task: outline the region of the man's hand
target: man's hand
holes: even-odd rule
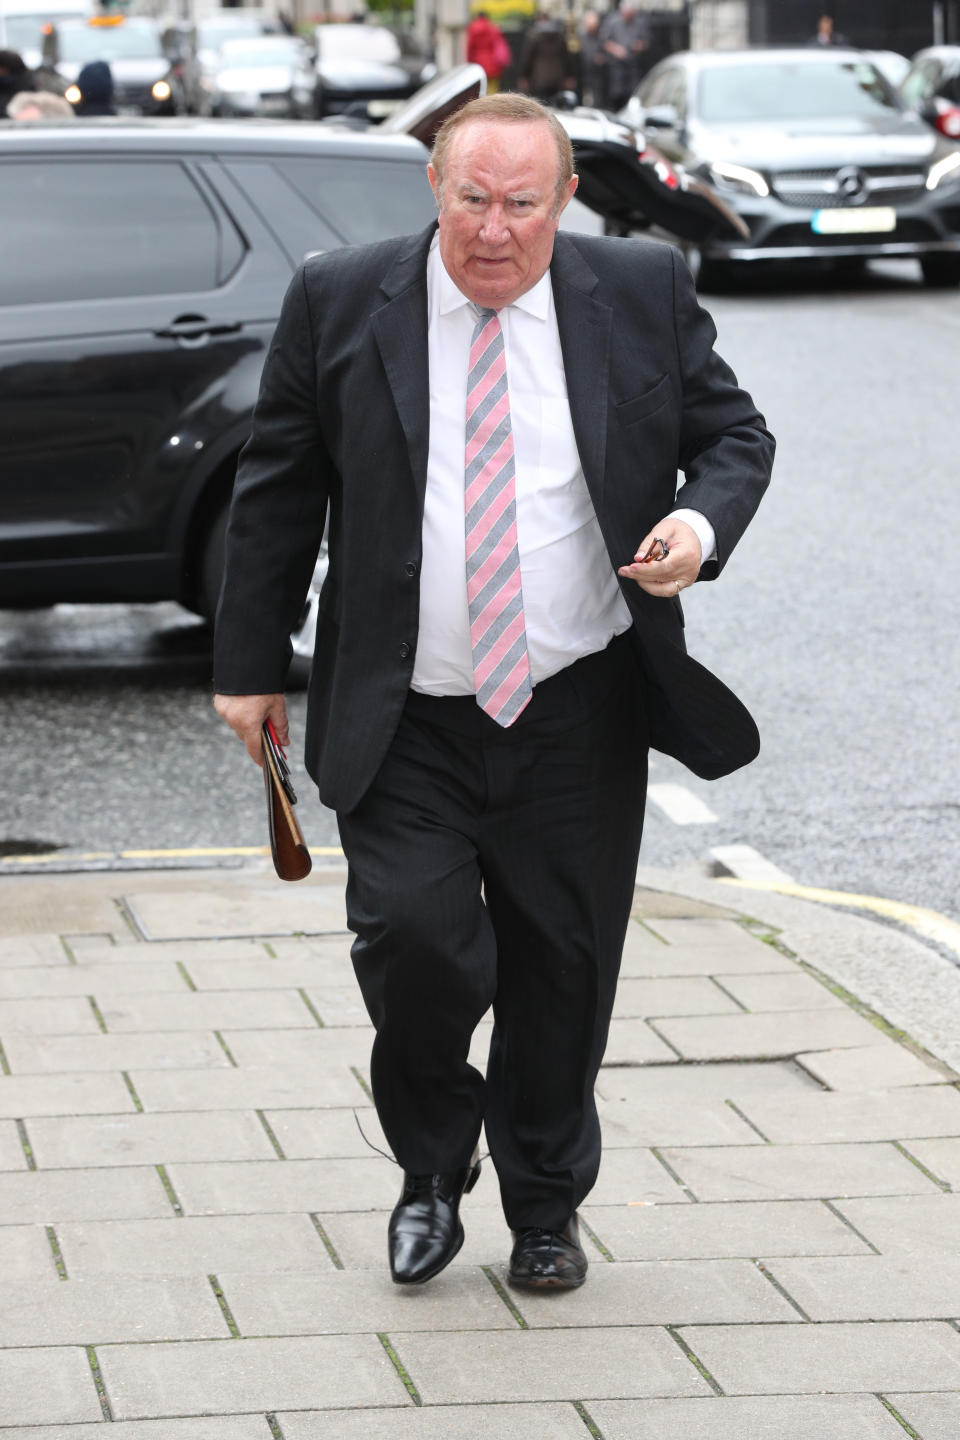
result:
[[[662,598],[673,598],[697,580],[701,564],[701,543],[692,527],[682,520],[669,516],[657,524],[644,538],[637,550],[634,561],[619,568],[618,573],[621,577],[633,579],[646,593]],[[665,543],[668,551],[666,558],[661,558],[661,546],[655,543],[659,539]],[[653,553],[649,559],[643,559],[652,547]]]
[[[280,745],[285,748],[289,743],[289,730],[284,698],[282,694],[238,696],[217,694],[214,698],[214,706],[217,712],[244,743],[249,754],[256,764],[262,767],[264,763],[262,751],[261,730],[264,721],[269,718],[272,722]]]

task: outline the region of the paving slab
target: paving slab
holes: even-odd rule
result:
[[[58,934],[11,934],[0,936],[0,967],[32,965],[41,966],[61,966],[69,964],[69,957]]]
[[[689,1198],[682,1188],[648,1149],[610,1149],[603,1153],[598,1180],[591,1194],[592,1202],[598,1205],[625,1205],[649,1202],[672,1204],[689,1204]]]
[[[262,960],[269,955],[265,941],[250,939],[165,940],[148,943],[128,933],[122,942],[118,943],[99,937],[77,937],[70,940],[71,949],[79,965],[121,964],[127,966],[140,963],[152,964],[161,959],[168,962],[181,963],[188,967],[195,961],[243,962]]]
[[[960,1138],[917,1139],[908,1137],[906,1130],[903,1136],[906,1150],[942,1180],[955,1189],[960,1189]],[[937,1130],[931,1126],[925,1131],[929,1135],[943,1134],[944,1130]],[[960,1104],[960,1095],[952,1088],[949,1092]],[[953,1126],[953,1136],[957,1136],[960,1126]]]
[[[369,1103],[369,1098],[345,1062],[339,1069],[321,1068],[316,1065],[304,1064],[253,1066],[218,1070],[146,1071],[135,1069],[129,1072],[146,1111],[178,1111],[246,1109],[340,1107],[356,1104],[363,1106]]]
[[[117,1277],[64,1281],[53,1275],[44,1279],[6,1281],[0,1289],[0,1347],[89,1344],[123,1341],[222,1338],[230,1332],[209,1283],[204,1278],[181,1278]]]
[[[650,916],[644,921],[647,928],[671,945],[680,946],[693,944],[717,954],[727,950],[746,953],[774,949],[752,934],[734,917],[682,917]]]
[[[955,1254],[932,1257],[904,1257],[870,1256],[766,1260],[768,1270],[813,1321],[839,1321],[924,1320],[960,1318],[960,1257]]]
[[[328,1336],[304,1338],[234,1339],[214,1343],[196,1342],[99,1347],[97,1354],[116,1419],[131,1419],[214,1411],[222,1415],[252,1411],[269,1412],[286,1409],[412,1404],[412,1400],[376,1335]]]
[[[129,890],[123,901],[140,933],[148,940],[209,939],[338,932],[347,931],[344,897],[339,888],[310,882],[281,890],[271,880],[242,883],[209,883],[202,893],[172,889],[165,891]]]
[[[82,1348],[41,1347],[29,1350],[0,1350],[0,1394],[3,1398],[3,1424],[10,1426],[40,1424],[61,1426],[71,1425],[78,1422],[102,1420],[102,1411],[86,1353]]]
[[[925,1390],[956,1390],[960,1384],[960,1333],[942,1322],[845,1324],[685,1327],[680,1335],[727,1394],[766,1394],[880,1392],[908,1387]]]
[[[271,956],[265,955],[256,959],[236,960],[198,957],[185,967],[198,990],[296,989],[313,985],[338,982],[358,993],[357,985],[347,951],[343,949],[335,961],[332,956],[307,952],[297,955]]]
[[[743,1009],[709,977],[696,976],[684,977],[627,977],[623,976],[618,985],[613,1015],[618,1018],[642,1018],[651,1017],[740,1013]]]
[[[920,1255],[937,1256],[957,1253],[957,1237],[960,1232],[960,1194],[935,1193],[905,1197],[838,1199],[835,1207],[870,1242],[886,1255]]]
[[[604,1150],[670,1145],[763,1144],[761,1137],[724,1102],[695,1102],[682,1098],[671,1103],[666,1098],[656,1099],[651,1096],[630,1101],[598,1099],[598,1108],[602,1129]]]
[[[0,1115],[24,1119],[37,1116],[95,1114],[107,1112],[129,1112],[134,1110],[133,1100],[120,1074],[89,1074],[78,1073],[62,1075],[15,1075],[0,1079]]]
[[[44,1229],[39,1225],[18,1225],[2,1224],[0,1228],[0,1273],[4,1278],[4,1282],[31,1277],[47,1277],[55,1274],[53,1255]]]
[[[140,963],[127,966],[118,964],[54,967],[28,967],[0,969],[0,1000],[35,997],[40,998],[96,995],[98,999],[119,995],[151,992],[188,990],[187,982],[173,961],[154,960],[150,963]]]
[[[476,1440],[482,1436],[484,1440],[582,1440],[586,1432],[582,1420],[571,1404],[511,1404],[446,1406],[365,1412],[328,1411],[312,1415],[283,1413],[277,1416],[287,1440],[401,1440]]]
[[[921,1436],[923,1440],[955,1440],[960,1431],[960,1393],[937,1394],[895,1393],[886,1397]]]
[[[170,1212],[170,1204],[158,1174],[153,1168],[115,1168],[0,1174],[0,1213],[7,1224],[34,1223],[48,1224],[76,1220],[166,1217]]]
[[[603,1062],[605,1067],[620,1065],[669,1064],[677,1062],[680,1058],[677,1051],[655,1034],[645,1020],[638,1019],[613,1018],[610,1024],[606,1049]],[[476,1052],[472,1049],[471,1056]]]
[[[320,985],[315,982],[306,988],[306,995],[326,1026],[333,1027],[362,1027],[372,1032],[372,1025],[358,988],[352,974],[329,984]]]
[[[24,1170],[28,1168],[26,1158],[17,1128],[12,1120],[2,1120],[0,1124],[0,1171],[11,1170]]]
[[[108,1275],[207,1275],[225,1270],[261,1272],[267,1256],[272,1273],[330,1271],[333,1262],[307,1214],[246,1216],[196,1217],[114,1222],[106,1220],[57,1224],[56,1234],[70,1279]]]
[[[219,1032],[239,1067],[299,1066],[304,1069],[337,1064],[367,1066],[371,1052],[372,1032],[359,1027],[319,1028],[304,1030],[277,1030],[266,1028],[259,1030],[224,1030]]]
[[[811,974],[799,970],[792,974],[756,974],[724,977],[723,986],[747,1010],[753,1012],[806,1011],[845,1007],[845,1002]]]
[[[39,1169],[107,1165],[150,1165],[180,1161],[233,1161],[276,1158],[276,1153],[262,1124],[255,1114],[242,1111],[221,1112],[107,1115],[84,1118],[37,1119],[30,1122],[30,1139]]]
[[[766,1201],[714,1202],[680,1206],[599,1206],[589,1203],[579,1212],[617,1261],[716,1258],[755,1258],[779,1255],[859,1255],[868,1253],[867,1245],[820,1201]]]
[[[277,1138],[287,1159],[300,1159],[369,1157],[371,1144],[389,1152],[389,1147],[372,1104],[365,1108],[285,1110],[270,1110],[265,1112],[265,1117]],[[358,1126],[358,1118],[363,1131]]]
[[[12,1035],[4,1038],[4,1048],[13,1074],[60,1074],[64,1072],[92,1072],[157,1069],[227,1068],[230,1063],[214,1034],[198,1031],[131,1035],[97,1035],[42,1037]]]
[[[956,1079],[952,1072],[931,1059],[927,1062],[891,1039],[882,1038],[872,1045],[847,1049],[810,1052],[796,1056],[797,1063],[832,1090],[853,1092],[888,1089],[900,1086],[939,1085],[945,1080]]]
[[[276,1028],[306,1028],[316,1024],[301,996],[295,991],[240,991],[192,992],[185,989],[183,994],[160,992],[109,999],[101,1009],[108,1031],[119,1032],[244,1029],[266,1025]]]
[[[736,1147],[664,1148],[663,1157],[700,1200],[773,1199],[825,1198],[861,1195],[903,1195],[931,1193],[937,1187],[891,1144],[849,1144]]]
[[[951,1085],[935,1087],[900,1088],[887,1091],[809,1094],[770,1099],[757,1095],[741,1101],[742,1111],[770,1141],[783,1144],[910,1139],[912,1153],[935,1142],[911,1137],[960,1136],[960,1093]],[[960,1183],[960,1139],[936,1141],[947,1167],[952,1148],[956,1155],[952,1171]]]
[[[186,1214],[241,1214],[298,1211],[310,1212],[392,1207],[397,1199],[396,1169],[380,1157],[346,1159],[233,1162],[213,1164],[172,1164],[167,1170]]]
[[[517,1308],[532,1328],[608,1327],[613,1319],[621,1325],[651,1326],[801,1321],[796,1311],[749,1260],[734,1259],[642,1262],[591,1263],[588,1282],[572,1294],[514,1290],[509,1292]],[[496,1267],[501,1282],[506,1284],[506,1265]]]
[[[390,1338],[425,1405],[499,1401],[577,1399],[589,1393],[602,1398],[658,1394],[693,1395],[708,1393],[708,1383],[665,1331],[655,1328],[608,1327],[603,1329],[521,1330],[503,1332],[426,1334],[392,1333]]]
[[[20,1034],[33,1035],[81,1034],[97,1033],[100,1028],[88,999],[84,997],[63,997],[48,999],[0,1000],[0,1036]]]
[[[349,1271],[372,1270],[383,1276],[388,1273],[387,1246],[388,1210],[353,1212],[320,1212],[318,1218],[341,1264]],[[451,1266],[452,1273],[464,1267],[498,1264],[509,1256],[512,1243],[511,1236],[496,1198],[496,1182],[492,1179],[492,1190],[487,1188],[483,1177],[479,1189],[465,1199],[461,1212],[465,1233],[465,1244]],[[397,1179],[391,1206],[399,1195],[400,1183]],[[489,1197],[494,1203],[476,1203],[484,1197]]]
[[[779,1395],[775,1397],[715,1397],[708,1399],[654,1399],[629,1402],[588,1400],[585,1406],[606,1440],[709,1440],[839,1440],[904,1440],[904,1431],[874,1395],[820,1396]]]
[[[238,1327],[244,1336],[264,1336],[372,1333],[387,1331],[516,1329],[516,1320],[479,1267],[465,1267],[457,1263],[425,1286],[401,1287],[394,1285],[384,1263],[379,1273],[338,1271],[302,1276],[216,1273]]]
[[[138,1421],[115,1423],[111,1428],[109,1440],[270,1440],[270,1431],[265,1416],[245,1416],[217,1418],[195,1416],[185,1420],[167,1418],[159,1421]],[[94,1425],[82,1424],[72,1426],[67,1436],[61,1427],[39,1426],[18,1427],[2,1431],[4,1440],[104,1440],[103,1423]]]
[[[668,1070],[662,1067],[639,1069],[623,1066],[604,1067],[598,1081],[597,1092],[605,1101],[624,1101],[629,1105],[660,1105],[666,1110],[680,1104],[713,1105],[730,1100],[742,1104],[745,1097],[759,1094],[770,1097],[783,1095],[820,1093],[820,1087],[801,1069],[791,1061],[780,1060],[768,1062],[675,1064]]]
[[[692,1060],[778,1058],[817,1048],[868,1044],[876,1032],[871,1024],[852,1010],[843,1008],[764,1014],[754,1013],[724,1016],[667,1018],[656,1022],[657,1032],[686,1058]]]
[[[722,976],[744,974],[794,974],[797,964],[768,945],[757,944],[748,937],[732,944],[704,945],[695,939],[671,944],[652,938],[644,931],[641,939],[628,932],[620,973],[623,977],[705,975]]]

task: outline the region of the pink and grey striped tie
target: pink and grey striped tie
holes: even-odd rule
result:
[[[475,687],[478,705],[500,726],[509,727],[531,699],[532,690],[524,617],[517,530],[514,450],[503,335],[496,310],[474,306],[477,318],[470,350],[466,411],[465,504],[466,575]]]

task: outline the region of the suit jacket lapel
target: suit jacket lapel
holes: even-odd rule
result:
[[[561,233],[556,238],[551,275],[572,423],[586,482],[595,506],[601,503],[604,481],[607,424],[610,340],[612,309],[592,295],[599,282],[597,276],[572,242]]]
[[[406,439],[419,508],[422,513],[426,481],[429,439],[429,387],[428,364],[426,262],[435,227],[434,223],[401,252],[380,285],[388,300],[371,318],[387,379]]]

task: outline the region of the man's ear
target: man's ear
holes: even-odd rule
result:
[[[438,178],[435,170],[432,164],[428,163],[427,168],[427,174],[430,185],[433,192],[438,211],[442,209],[440,191]]]

